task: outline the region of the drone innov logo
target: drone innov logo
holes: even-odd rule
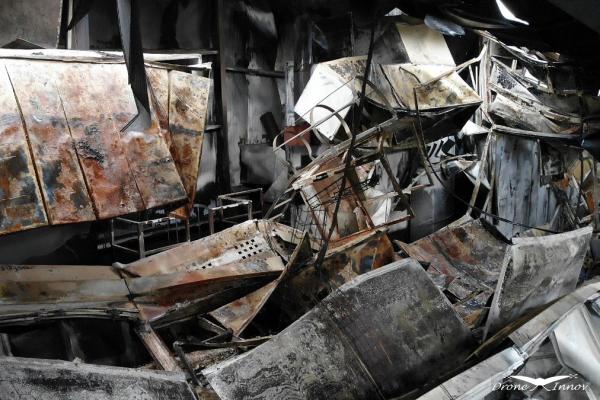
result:
[[[582,391],[587,389],[588,385],[583,383],[570,383],[565,380],[571,380],[577,378],[578,374],[573,374],[571,375],[559,375],[547,378],[533,378],[525,376],[515,375],[509,377],[510,381],[508,382],[499,382],[494,385],[493,390],[510,391],[516,390],[523,391],[531,391],[540,387],[547,391]]]

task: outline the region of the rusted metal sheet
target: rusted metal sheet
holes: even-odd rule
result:
[[[26,136],[18,106],[15,99],[11,84],[4,65],[0,65],[0,109],[4,113],[0,120],[0,234],[13,232],[46,225],[48,223],[29,149]]]
[[[291,398],[341,399],[390,398],[407,392],[459,366],[466,357],[471,341],[470,333],[462,323],[443,294],[436,288],[420,265],[413,260],[403,260],[364,274],[341,287],[312,310],[271,340],[243,355],[216,365],[202,371],[221,399]]]
[[[70,132],[73,138],[80,163],[88,184],[91,197],[99,218],[109,218],[142,210],[143,204],[128,163],[120,136],[119,128],[114,121],[114,116],[121,112],[115,99],[118,86],[127,86],[127,73],[121,64],[90,64],[78,63],[62,64],[58,63],[53,65],[53,78],[61,97]]]
[[[169,129],[171,137],[171,153],[180,175],[189,200],[185,214],[189,214],[194,201],[199,170],[203,139],[207,116],[209,95],[211,80],[203,77],[184,73],[177,71],[169,71]]]
[[[151,208],[184,200],[186,196],[185,191],[165,139],[161,133],[157,116],[155,111],[152,116],[151,126],[144,131],[133,129],[128,129],[121,134],[126,156],[133,174],[145,208]],[[137,108],[132,94],[127,84],[114,85],[114,91],[111,95],[115,102],[115,108],[120,112],[114,115],[116,126],[122,129],[137,115]],[[122,71],[119,75],[121,82],[127,82],[127,75],[125,67],[121,66]]]
[[[463,217],[446,227],[411,244],[400,243],[401,247],[409,256],[426,264],[428,273],[439,288],[452,294],[456,300],[454,307],[470,326],[483,310],[489,298],[492,294],[499,277],[505,252],[508,245],[497,238],[484,226],[481,220],[473,220],[468,217]]]
[[[313,307],[333,290],[361,274],[378,268],[392,262],[395,258],[393,247],[387,235],[380,230],[362,232],[331,243],[322,266],[318,271],[313,264],[291,274],[289,278],[280,284],[278,291],[273,295],[273,302],[279,305],[283,314],[290,322],[294,321]]]
[[[111,315],[111,312],[133,314],[140,319],[161,326],[191,315],[212,311],[265,285],[279,276],[284,269],[282,258],[273,249],[281,250],[282,246],[275,246],[270,243],[277,241],[277,224],[272,224],[267,221],[249,221],[226,231],[167,251],[125,266],[119,264],[114,267],[74,266],[7,266],[0,268],[0,321],[27,318],[37,314],[68,312],[72,315]]]
[[[169,72],[167,69],[159,68],[152,68],[146,67],[146,73],[149,85],[151,104],[156,113],[162,133],[167,141],[167,145],[170,147],[171,145],[169,129]]]
[[[60,302],[65,303],[124,302],[128,301],[129,290],[119,275],[110,270],[110,267],[96,266],[0,266],[0,284],[2,296],[0,300],[0,305],[36,303],[47,303]]]
[[[95,216],[93,208],[70,134],[59,95],[47,73],[54,65],[48,62],[4,60],[21,110],[33,156],[34,163],[39,177],[42,194],[45,202],[48,219],[51,224],[78,222],[95,220]]]
[[[215,234],[132,263],[124,267],[128,274],[134,277],[126,277],[131,295],[142,312],[143,318],[155,324],[163,324],[168,320],[175,319],[187,314],[212,311],[265,285],[280,275],[284,268],[282,258],[273,250],[278,248],[271,243],[276,241],[275,225],[267,221],[251,220]]]
[[[151,128],[143,132],[137,131],[127,131],[122,134],[128,160],[145,208],[152,208],[171,203],[179,202],[186,199],[186,193],[164,138],[160,133],[157,120],[153,119]],[[125,124],[131,119],[126,118],[119,121]],[[136,113],[127,115],[132,118]]]
[[[25,143],[20,145],[17,139],[3,135],[2,140],[12,143],[10,148],[3,144],[1,151],[6,151],[8,159],[13,159],[12,152],[23,159],[23,172],[16,171],[14,166],[8,172],[4,191],[12,196],[18,188],[8,183],[10,174],[18,174],[22,191],[11,202],[5,201],[0,204],[0,215],[6,215],[0,223],[0,233],[16,231],[45,224],[40,206],[37,212],[31,202],[35,202],[35,187],[31,185],[31,177],[36,176],[49,224],[80,222],[113,217],[164,205],[182,203],[188,197],[165,138],[168,133],[168,74],[163,83],[165,87],[160,94],[162,107],[158,107],[159,101],[153,101],[152,127],[142,132],[131,129],[121,132],[138,112],[128,82],[127,69],[120,58],[91,60],[74,58],[69,62],[16,59],[3,59],[9,79],[0,83],[9,89],[3,91],[5,106],[3,110],[4,121],[12,127],[17,103],[22,114]],[[181,99],[180,109],[187,107],[195,111],[195,105],[184,104],[186,100],[193,102],[197,100],[193,95]],[[28,156],[36,172],[34,176],[27,168]],[[15,149],[19,147],[31,153],[24,155]],[[13,94],[17,101],[12,107],[10,98]],[[206,112],[206,99],[200,105]],[[151,76],[165,77],[157,72]]]
[[[89,317],[102,318],[130,318],[137,319],[138,311],[129,298],[129,290],[119,274],[110,267],[104,266],[20,266],[5,265],[0,267],[0,324],[22,324],[33,323],[41,318]]]
[[[514,245],[507,250],[495,292],[486,326],[486,332],[493,333],[531,310],[549,303],[570,292],[575,289],[592,234],[592,227],[586,227],[569,232],[538,237],[518,238],[514,239]]]
[[[212,274],[199,273],[175,274],[166,276],[161,279],[147,278],[138,278],[128,282],[132,287],[132,295],[139,310],[142,319],[151,323],[153,327],[162,327],[177,321],[197,315],[208,313],[239,298],[243,297],[249,293],[256,290],[276,278],[281,272],[283,265],[275,267],[271,270],[265,270],[253,264],[241,267],[232,265]]]
[[[210,313],[210,315],[226,327],[232,329],[234,335],[239,336],[254,318],[269,299],[278,286],[293,273],[297,271],[301,263],[304,263],[311,259],[313,255],[308,234],[306,232],[292,254],[283,271],[276,280],[244,297],[236,300]]]
[[[127,264],[126,271],[136,276],[151,276],[179,272],[190,272],[208,270],[227,264],[234,263],[252,262],[264,264],[278,256],[272,250],[268,241],[271,237],[272,223],[262,220],[251,220],[201,239],[181,245],[176,248]]]

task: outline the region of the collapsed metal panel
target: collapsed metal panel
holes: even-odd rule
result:
[[[231,263],[252,262],[266,264],[279,257],[273,251],[269,242],[273,233],[271,230],[275,224],[262,220],[250,220],[204,238],[188,243],[182,244],[176,248],[127,264],[126,271],[136,276],[151,276],[179,272],[191,272],[212,269]]]
[[[291,255],[283,271],[276,280],[249,294],[211,312],[210,315],[227,328],[232,329],[234,335],[239,336],[249,324],[271,297],[274,292],[283,281],[289,279],[292,273],[296,273],[302,264],[312,260],[313,254],[310,245],[310,238],[306,232]]]
[[[203,371],[214,389],[222,399],[247,398],[278,398],[295,397],[319,399],[385,398],[404,393],[428,381],[457,367],[467,354],[470,334],[453,310],[447,300],[431,281],[421,266],[413,260],[403,260],[362,275],[333,293],[316,307],[268,342],[249,352]]]
[[[514,381],[511,375],[529,362],[542,361],[548,356],[544,353],[540,358],[539,350],[549,346],[554,348],[551,355],[554,361],[558,360],[563,367],[569,368],[565,373],[565,378],[583,379],[583,383],[598,385],[597,365],[600,358],[599,346],[600,316],[593,306],[600,303],[600,283],[594,282],[583,286],[559,300],[531,319],[511,333],[514,326],[497,334],[482,345],[478,352],[485,353],[498,345],[508,336],[514,343],[514,345],[484,360],[465,371],[453,377],[420,397],[419,400],[485,399],[489,393],[498,393],[498,385],[507,379]],[[573,391],[563,393],[569,398],[581,398]],[[518,374],[532,376],[526,369],[521,369]],[[545,380],[553,378],[548,374],[544,374],[538,378]],[[531,386],[525,391],[529,394],[538,387]],[[534,394],[553,393],[545,389]],[[553,388],[554,382],[548,381],[549,389]],[[562,393],[556,389],[554,393]]]
[[[541,153],[539,142],[535,140],[531,140],[507,135],[497,135],[494,150],[494,164],[495,184],[493,189],[495,194],[497,206],[497,215],[502,218],[528,226],[541,226],[551,221],[558,204],[556,197],[547,185],[542,182],[539,176]],[[498,221],[495,227],[508,239],[529,228],[502,221]]]
[[[457,311],[468,323],[474,323],[484,308],[496,285],[501,270],[505,252],[508,245],[495,237],[486,229],[481,220],[473,220],[468,217],[463,217],[444,228],[411,244],[400,243],[404,251],[410,256],[428,265],[427,272],[439,288],[452,294],[458,301],[453,305]]]
[[[151,127],[145,130],[123,129],[138,112],[128,84],[127,70],[118,56],[88,59],[78,53],[70,59],[60,55],[58,60],[36,60],[26,56],[4,59],[0,82],[3,88],[3,130],[1,151],[7,155],[0,168],[6,169],[0,213],[0,234],[43,225],[88,221],[107,218],[183,201],[188,197],[178,170],[179,166],[192,195],[195,190],[201,147],[199,142],[177,147],[178,165],[174,162],[165,137],[171,127],[195,128],[201,140],[208,104],[209,79],[181,73],[182,85],[173,91],[184,91],[188,82],[197,90],[175,96],[174,124],[164,126],[168,120],[168,104],[158,107],[154,104]],[[168,78],[162,97],[168,97]]]
[[[127,86],[127,71],[119,64],[77,64],[55,63],[47,66],[46,74],[52,77],[61,98],[70,133],[73,139],[81,167],[87,181],[98,218],[107,218],[130,213],[143,209],[143,203],[125,154],[120,131],[121,127],[116,124],[114,115],[121,112],[113,97],[117,95],[119,86]],[[107,93],[113,94],[107,97]]]
[[[194,201],[199,170],[200,159],[207,116],[209,95],[211,80],[203,77],[174,71],[169,71],[169,112],[168,116],[170,137],[171,137],[170,150],[189,199],[185,215],[189,214]]]
[[[160,324],[187,315],[212,311],[266,284],[277,277],[285,269],[280,255],[274,252],[276,238],[275,225],[267,221],[251,220],[215,234],[161,253],[136,261],[124,267],[130,277],[125,277],[129,289],[144,319]]]
[[[133,318],[164,325],[190,315],[212,311],[267,284],[281,274],[284,268],[282,258],[273,249],[283,249],[274,243],[278,240],[277,232],[285,233],[278,225],[264,221],[249,221],[228,230],[138,261],[126,266],[117,263],[115,267],[101,266],[0,266],[0,324],[25,323],[45,318],[83,317],[87,316]]]
[[[0,68],[0,109],[4,114],[0,120],[0,233],[5,232],[7,233],[47,225],[48,221],[37,182],[36,173],[34,169],[20,112],[14,96],[12,87],[5,68]]]
[[[88,221],[116,216],[193,199],[202,147],[202,139],[207,113],[211,80],[203,77],[176,72],[169,87],[168,71],[149,67],[152,99],[151,126],[143,131],[128,125],[138,113],[128,82],[127,71],[119,55],[103,56],[89,52],[72,52],[68,56],[59,52],[57,56],[42,56],[39,60],[29,53],[15,53],[2,60],[4,66],[0,83],[3,87],[3,120],[6,127],[2,137],[2,152],[6,152],[7,159],[0,168],[8,168],[3,188],[6,195],[0,205],[0,234],[45,225]],[[171,145],[171,129],[175,129],[182,140]],[[19,142],[18,129],[24,130],[25,143]],[[171,88],[173,92],[171,111],[168,102]],[[28,168],[28,163],[35,168],[35,173]],[[193,131],[194,140],[187,140]],[[36,201],[36,190],[40,192]]]
[[[169,148],[171,147],[171,139],[169,129],[169,72],[167,69],[159,68],[146,68],[146,73],[148,81],[150,92],[151,107],[154,111],[156,113],[160,128]]]
[[[378,229],[359,233],[331,243],[321,268],[317,269],[314,264],[289,274],[288,278],[282,282],[277,292],[273,296],[274,302],[278,304],[284,314],[290,321],[294,321],[313,308],[321,300],[337,288],[366,272],[380,268],[394,261],[395,257],[392,244],[386,233]]]
[[[21,111],[39,180],[41,191],[45,202],[48,219],[51,224],[91,221],[95,219],[94,211],[68,128],[61,100],[50,78],[46,72],[52,69],[52,63],[33,61],[4,60]]]
[[[507,251],[490,310],[486,326],[486,332],[495,332],[510,322],[525,314],[526,312],[549,303],[564,295],[569,293],[575,289],[592,234],[593,227],[586,227],[573,231],[559,234],[528,238],[516,238],[513,245]]]
[[[48,318],[55,316],[65,316],[72,312],[79,315],[96,314],[110,316],[110,310],[121,310],[128,314],[137,312],[129,301],[129,290],[119,274],[110,267],[104,266],[16,266],[6,265],[0,267],[0,319],[2,323],[16,319],[22,322],[28,321],[32,322],[44,314]]]
[[[386,101],[395,108],[415,110],[415,102],[413,88],[418,87],[421,83],[426,82],[443,75],[447,75],[424,88],[418,88],[416,92],[417,96],[419,109],[424,111],[436,109],[474,105],[480,104],[481,100],[475,91],[455,72],[453,67],[440,65],[395,64],[397,65],[377,65],[373,68],[370,78],[377,86],[385,98],[383,100],[378,93],[370,93],[369,97],[384,105]]]
[[[154,111],[151,121],[151,126],[143,131],[135,129],[128,129],[121,135],[125,150],[125,154],[133,174],[145,208],[151,208],[183,200],[187,197],[172,156],[170,152],[165,139],[162,135],[157,116]],[[137,108],[132,94],[128,85],[116,85],[111,96],[114,102],[115,109],[120,111],[114,114],[115,123],[122,129],[137,115]]]
[[[9,357],[0,357],[0,393],[3,398],[19,400],[34,399],[46,399],[77,400],[81,399],[98,400],[126,400],[133,399],[156,400],[195,400],[196,398],[182,373],[163,372],[126,368],[98,366],[84,363],[75,363],[59,361]]]

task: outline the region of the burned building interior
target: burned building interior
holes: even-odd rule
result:
[[[401,400],[600,399],[600,98],[600,8],[591,0],[303,0],[1,0],[0,17],[0,399],[166,400],[241,399],[396,399]]]

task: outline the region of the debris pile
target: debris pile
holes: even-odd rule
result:
[[[368,55],[345,57],[316,64],[293,109],[297,117],[271,139],[283,177],[268,189],[274,200],[264,216],[132,262],[93,266],[59,265],[3,265],[0,274],[0,395],[100,399],[145,398],[212,399],[366,399],[461,399],[543,395],[550,382],[538,379],[556,375],[582,396],[600,396],[600,285],[597,280],[598,179],[596,175],[598,87],[561,55],[506,44],[488,32],[475,31],[477,47],[469,59],[452,50],[445,36],[425,22],[412,23],[386,16],[371,33]],[[22,59],[3,56],[0,78],[2,108],[0,146],[3,176],[0,209],[0,234],[47,225],[103,219],[163,206],[185,220],[192,213],[211,85],[210,79],[146,63],[152,114],[150,129],[123,129],[139,110],[127,87],[127,73],[122,58],[55,60],[31,53]],[[295,155],[305,156],[299,166]]]

